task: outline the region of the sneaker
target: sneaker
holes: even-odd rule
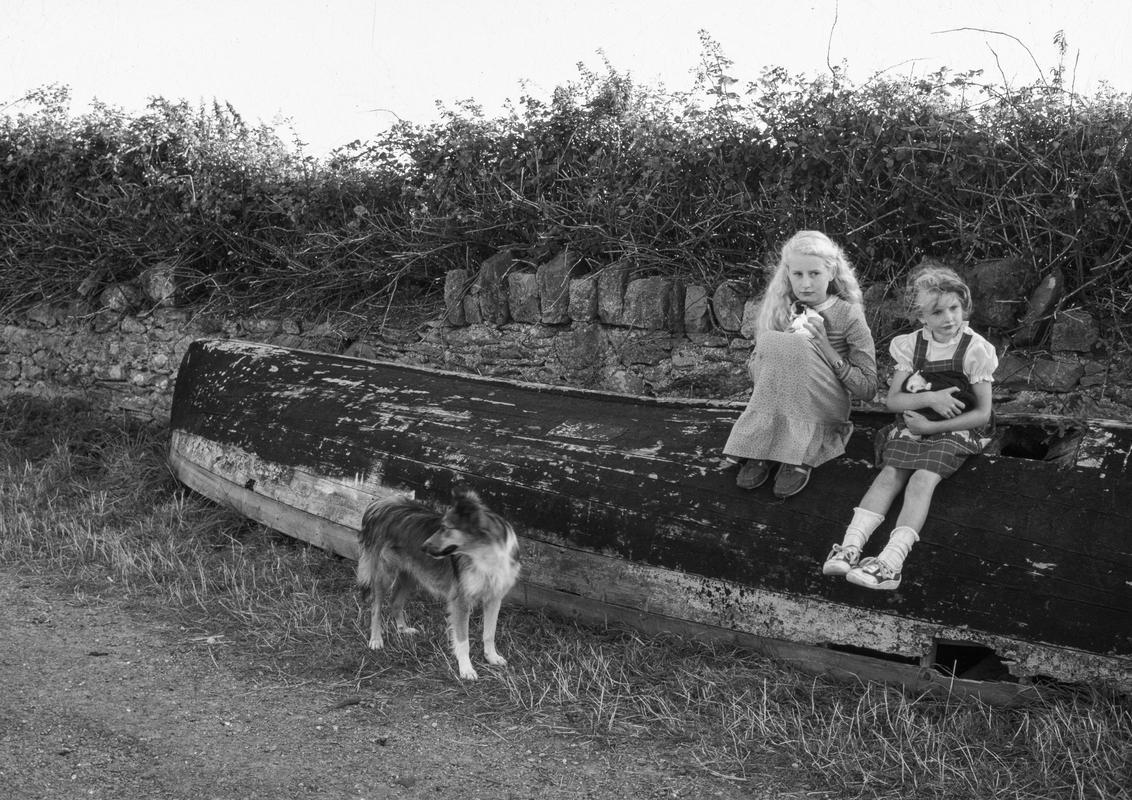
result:
[[[891,568],[884,562],[874,557],[862,559],[859,565],[849,570],[845,577],[849,582],[862,587],[877,590],[896,590],[901,583],[902,573]]]
[[[824,562],[822,570],[824,575],[845,576],[852,568],[856,567],[860,558],[860,551],[858,547],[835,544]]]
[[[744,489],[755,489],[765,483],[769,476],[771,464],[768,460],[749,459],[743,463],[736,478],[736,485]]]
[[[773,492],[776,497],[783,499],[794,495],[801,491],[808,483],[811,472],[811,467],[804,465],[788,465],[784,464],[779,471],[773,487]]]

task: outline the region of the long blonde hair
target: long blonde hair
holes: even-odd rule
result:
[[[788,275],[788,257],[795,255],[811,255],[821,259],[831,274],[829,293],[837,296],[850,303],[862,303],[862,293],[854,270],[842,248],[821,232],[808,230],[795,233],[782,247],[779,260],[764,290],[757,318],[757,330],[783,330],[789,325],[791,304],[797,300],[792,293]]]

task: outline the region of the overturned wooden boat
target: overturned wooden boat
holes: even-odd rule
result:
[[[929,523],[898,592],[872,592],[820,574],[820,565],[872,477],[872,435],[891,415],[861,412],[847,454],[817,470],[804,493],[781,502],[766,487],[752,492],[735,488],[733,470],[718,470],[717,453],[741,407],[725,402],[653,399],[509,381],[237,341],[203,340],[192,344],[179,369],[171,417],[171,466],[184,484],[279,531],[352,558],[362,511],[375,498],[401,492],[440,506],[456,481],[467,481],[516,526],[522,538],[523,580],[512,596],[518,602],[660,630],[724,638],[811,669],[1008,699],[1034,692],[1048,679],[1132,690],[1132,430],[1118,423],[1091,422],[1002,426],[1008,433],[991,454],[977,457],[937,490]]]

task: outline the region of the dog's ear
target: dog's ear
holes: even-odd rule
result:
[[[452,511],[458,519],[467,520],[477,527],[481,527],[483,507],[482,501],[478,494],[470,487],[465,484],[458,484],[452,489],[453,503]]]
[[[465,483],[461,482],[453,485],[452,492],[452,498],[454,504],[466,499],[471,502],[482,506],[482,501],[478,495],[472,487]]]

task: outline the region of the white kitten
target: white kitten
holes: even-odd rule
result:
[[[801,302],[796,302],[792,305],[791,314],[791,320],[788,330],[813,339],[813,335],[803,326],[806,319],[811,317],[820,319],[821,314],[805,304]]]

